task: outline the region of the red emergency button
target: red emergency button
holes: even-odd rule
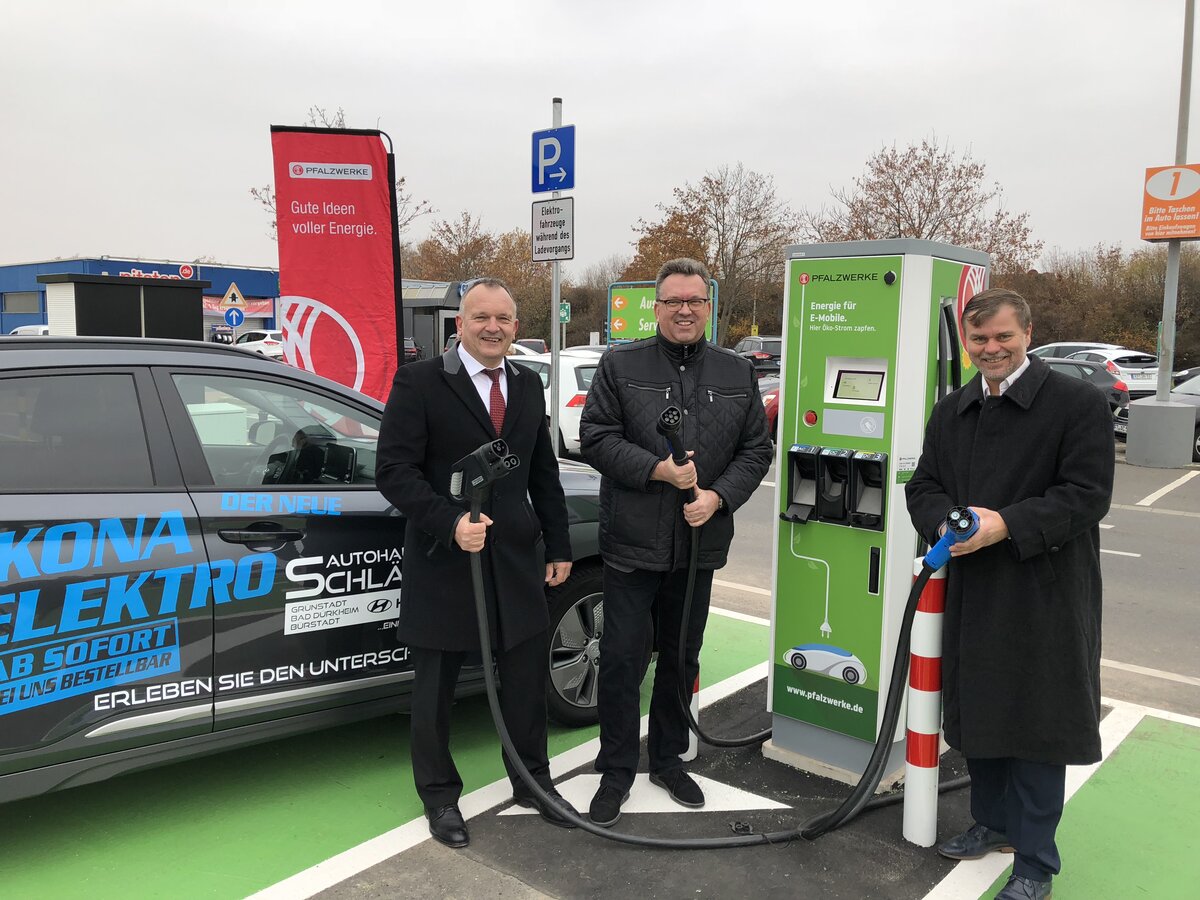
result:
[[[813,410],[809,410],[804,413],[803,418],[804,424],[807,426],[815,426],[818,420],[817,413]]]

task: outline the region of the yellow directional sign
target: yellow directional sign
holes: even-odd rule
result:
[[[244,308],[246,305],[246,301],[236,283],[231,282],[230,286],[223,296],[222,305],[225,308]]]

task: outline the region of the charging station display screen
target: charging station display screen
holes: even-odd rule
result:
[[[877,402],[880,398],[884,377],[884,372],[872,371],[838,370],[832,397],[837,400],[851,400]]]

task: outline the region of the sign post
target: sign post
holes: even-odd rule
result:
[[[531,249],[533,261],[550,261],[552,276],[551,309],[560,308],[560,322],[551,324],[550,419],[550,437],[557,452],[559,448],[559,355],[563,341],[560,334],[566,326],[561,319],[561,284],[560,261],[574,259],[573,198],[562,198],[560,191],[573,189],[575,185],[575,126],[562,127],[562,98],[552,98],[552,129],[533,132],[532,139],[531,189],[534,194],[551,193],[551,201],[534,201],[532,210]]]
[[[1192,240],[1200,238],[1200,166],[1186,165],[1189,118],[1194,20],[1194,0],[1186,0],[1175,166],[1147,169],[1143,203],[1142,238],[1149,241],[1168,241],[1157,387],[1155,397],[1130,402],[1126,460],[1130,464],[1151,467],[1173,468],[1186,466],[1191,460],[1194,420],[1192,407],[1169,400],[1174,359],[1179,266],[1182,239]]]

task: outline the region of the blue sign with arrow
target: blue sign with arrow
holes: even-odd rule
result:
[[[532,132],[532,190],[533,194],[573,189],[575,185],[575,125]]]
[[[227,325],[237,328],[245,321],[245,314],[241,309],[235,308],[228,308],[224,314],[224,319]]]

